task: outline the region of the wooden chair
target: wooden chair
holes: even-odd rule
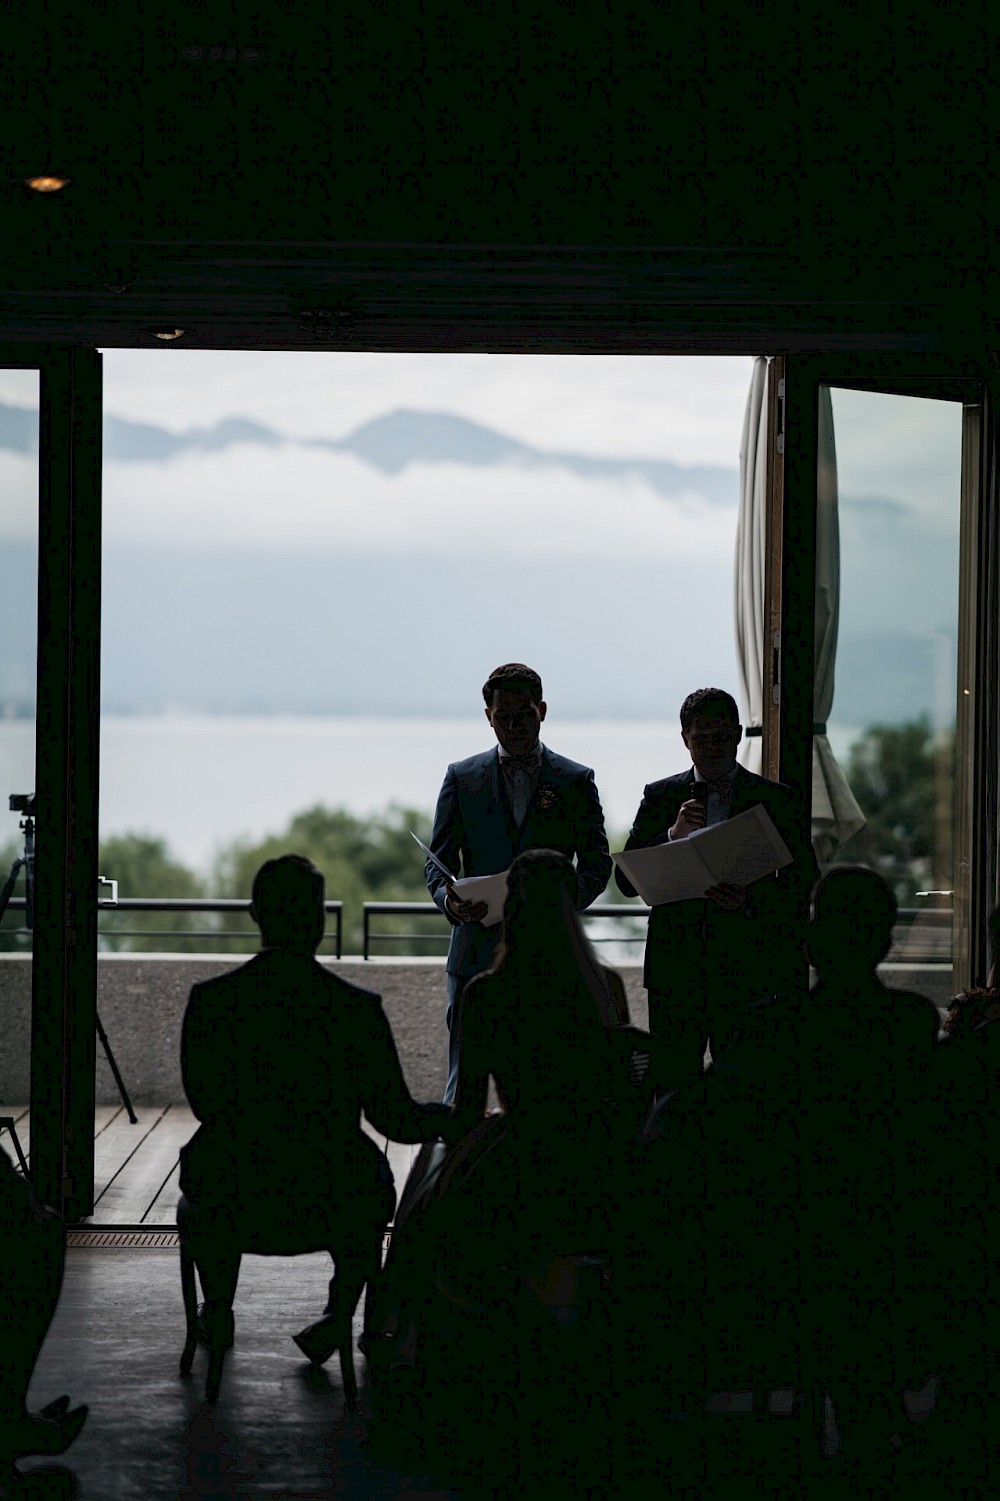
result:
[[[213,1211],[204,1213],[182,1196],[178,1208],[181,1279],[187,1338],[180,1358],[180,1374],[189,1375],[199,1342],[206,1345],[208,1352],[205,1398],[213,1403],[218,1396],[226,1353],[234,1342],[233,1298],[242,1254],[291,1256],[328,1250],[335,1264],[323,1325],[330,1328],[330,1343],[309,1356],[311,1364],[319,1366],[336,1350],[339,1358],[347,1407],[353,1411],[357,1400],[357,1381],[354,1367],[352,1318],[363,1291],[381,1266],[382,1226],[365,1238],[338,1234],[329,1227],[303,1227],[299,1233],[275,1234],[248,1226],[241,1233],[240,1228]],[[204,1307],[199,1315],[195,1277],[196,1268],[206,1297]],[[208,1293],[222,1288],[229,1293],[211,1300]]]

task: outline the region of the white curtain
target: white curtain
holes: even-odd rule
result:
[[[740,494],[734,576],[734,593],[737,658],[744,729],[739,759],[748,770],[760,774],[763,765],[761,732],[766,659],[764,622],[767,494],[766,487],[768,358],[761,356],[755,358],[745,414],[740,452]]]
[[[863,814],[834,755],[826,733],[826,723],[833,705],[839,618],[840,575],[839,501],[833,415],[830,388],[824,385],[819,387],[818,438],[814,709],[812,816],[812,840],[818,861],[830,861],[836,848],[866,824]]]
[[[864,826],[865,820],[831,748],[825,726],[833,705],[839,616],[840,558],[837,472],[832,406],[829,387],[820,387],[817,493],[817,556],[812,815],[812,838],[818,860],[829,861],[837,847]],[[734,577],[736,643],[745,736],[740,752],[741,764],[759,774],[763,766],[761,728],[765,679],[770,680],[764,621],[767,495],[766,483],[768,358],[759,355],[754,361],[740,451],[740,499]]]

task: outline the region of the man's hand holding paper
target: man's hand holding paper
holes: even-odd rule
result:
[[[486,927],[492,927],[501,921],[507,893],[507,870],[493,875],[459,878],[450,883],[447,888],[449,909],[460,921],[481,923]]]
[[[736,817],[710,827],[695,830],[687,838],[615,855],[614,860],[649,906],[708,896],[726,910],[737,910],[746,903],[746,887],[792,862],[792,856],[764,808],[758,804]]]

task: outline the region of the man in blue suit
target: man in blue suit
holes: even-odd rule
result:
[[[498,740],[497,748],[449,765],[438,800],[430,848],[446,869],[456,876],[488,875],[506,871],[517,854],[528,848],[551,848],[575,860],[578,886],[577,908],[583,911],[603,892],[612,871],[602,809],[592,769],[557,755],[539,742],[539,732],[547,710],[538,673],[521,663],[509,663],[497,668],[482,687],[486,716]],[[425,877],[431,897],[453,926],[447,963],[447,1020],[451,1039],[445,1103],[453,1103],[457,1082],[457,1029],[453,1026],[454,1010],[467,980],[490,965],[502,927],[483,927],[486,904],[464,901],[431,860],[425,864]]]

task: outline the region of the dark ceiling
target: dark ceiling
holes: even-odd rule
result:
[[[184,328],[176,347],[624,350],[859,348],[982,354],[996,343],[993,255],[998,196],[992,179],[994,29],[985,9],[936,7],[880,22],[860,8],[836,6],[831,20],[790,23],[746,5],[680,19],[619,6],[535,9],[369,4],[331,9],[203,5],[33,11],[23,0],[10,32],[29,39],[7,71],[0,339],[119,346],[155,344],[154,329]],[[63,193],[40,197],[22,186],[25,175],[55,169],[72,178]]]

